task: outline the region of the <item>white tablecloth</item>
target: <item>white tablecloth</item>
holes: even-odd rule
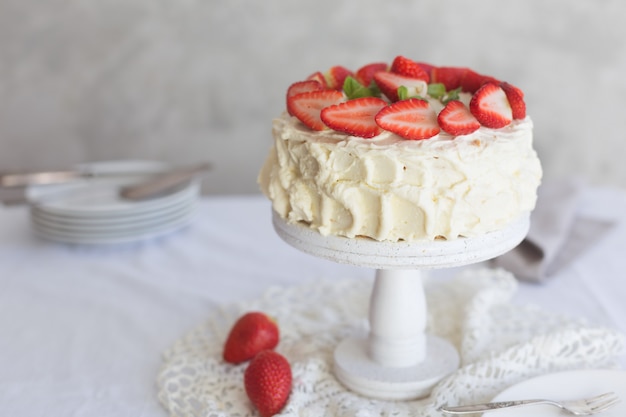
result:
[[[204,197],[200,202],[196,219],[190,227],[165,238],[140,244],[98,248],[78,247],[42,241],[31,232],[27,207],[0,207],[0,416],[75,416],[160,417],[168,415],[157,401],[155,381],[161,361],[161,353],[180,337],[199,324],[220,305],[257,298],[271,285],[291,286],[332,277],[372,277],[371,269],[343,265],[304,254],[282,242],[272,230],[269,203],[261,196]],[[516,302],[537,304],[546,309],[589,320],[626,331],[626,193],[612,189],[591,189],[586,191],[580,212],[586,216],[615,222],[615,226],[591,249],[546,284],[521,284]],[[443,279],[456,271],[432,271]]]

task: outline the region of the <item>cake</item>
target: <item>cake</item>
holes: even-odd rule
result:
[[[533,146],[533,122],[527,114],[523,91],[514,85],[463,67],[439,67],[398,56],[390,64],[379,62],[365,65],[354,72],[342,66],[336,66],[291,84],[286,92],[286,111],[273,121],[273,145],[258,177],[261,190],[271,201],[276,214],[290,223],[300,223],[322,234],[394,242],[472,237],[499,230],[527,215],[534,208],[542,175],[541,165]]]

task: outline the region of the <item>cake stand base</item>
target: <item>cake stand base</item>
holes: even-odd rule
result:
[[[353,391],[368,397],[389,400],[406,400],[426,397],[437,382],[457,369],[459,364],[459,357],[455,348],[448,341],[432,335],[426,335],[426,356],[423,361],[411,366],[401,367],[391,367],[383,365],[371,359],[368,353],[368,341],[366,337],[345,339],[337,347],[334,353],[334,373],[341,383]]]
[[[350,389],[367,397],[391,400],[408,400],[427,396],[435,384],[459,367],[459,359],[455,348],[447,341],[426,333],[427,310],[421,274],[424,269],[457,267],[490,259],[508,251],[520,243],[527,234],[529,226],[529,215],[525,215],[501,230],[470,238],[461,238],[449,241],[383,242],[362,238],[347,238],[335,236],[324,236],[302,224],[290,224],[274,212],[273,223],[278,235],[289,244],[309,254],[342,263],[375,268],[376,276],[369,306],[369,333],[367,337],[347,339],[338,345],[334,354],[334,369],[337,379]]]

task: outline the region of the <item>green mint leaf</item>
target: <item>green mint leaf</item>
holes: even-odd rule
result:
[[[459,94],[461,91],[461,87],[457,88],[449,91],[445,97],[442,101],[443,104],[447,104],[450,101],[455,100],[459,100]]]
[[[404,100],[409,98],[408,94],[408,90],[407,87],[403,86],[399,86],[397,90],[398,99],[400,100]]]
[[[401,86],[397,88],[398,100],[403,100],[411,98],[414,98],[426,101],[428,101],[427,98],[418,95],[410,96],[408,90],[408,88],[404,86]]]
[[[346,95],[348,99],[352,99],[364,97],[376,96],[374,91],[370,88],[364,86],[351,76],[347,76],[345,80],[343,86],[343,90]]]
[[[374,97],[380,97],[382,93],[381,93],[380,89],[374,80],[373,80],[370,82],[369,89]]]
[[[443,97],[446,93],[446,89],[444,84],[442,83],[431,83],[433,84],[428,84],[427,89],[427,91],[428,95],[436,99],[439,99]]]
[[[347,76],[344,81],[343,88],[344,93],[348,96],[349,99],[354,97],[357,91],[363,87],[363,86],[351,76]]]

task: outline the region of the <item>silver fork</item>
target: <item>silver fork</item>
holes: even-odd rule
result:
[[[457,415],[476,413],[482,413],[497,410],[504,408],[511,408],[531,405],[546,404],[556,406],[569,413],[578,416],[590,415],[606,411],[621,401],[615,392],[609,392],[594,397],[568,401],[557,401],[545,399],[532,399],[524,400],[495,402],[471,405],[449,407],[444,405],[438,409],[446,414]]]

